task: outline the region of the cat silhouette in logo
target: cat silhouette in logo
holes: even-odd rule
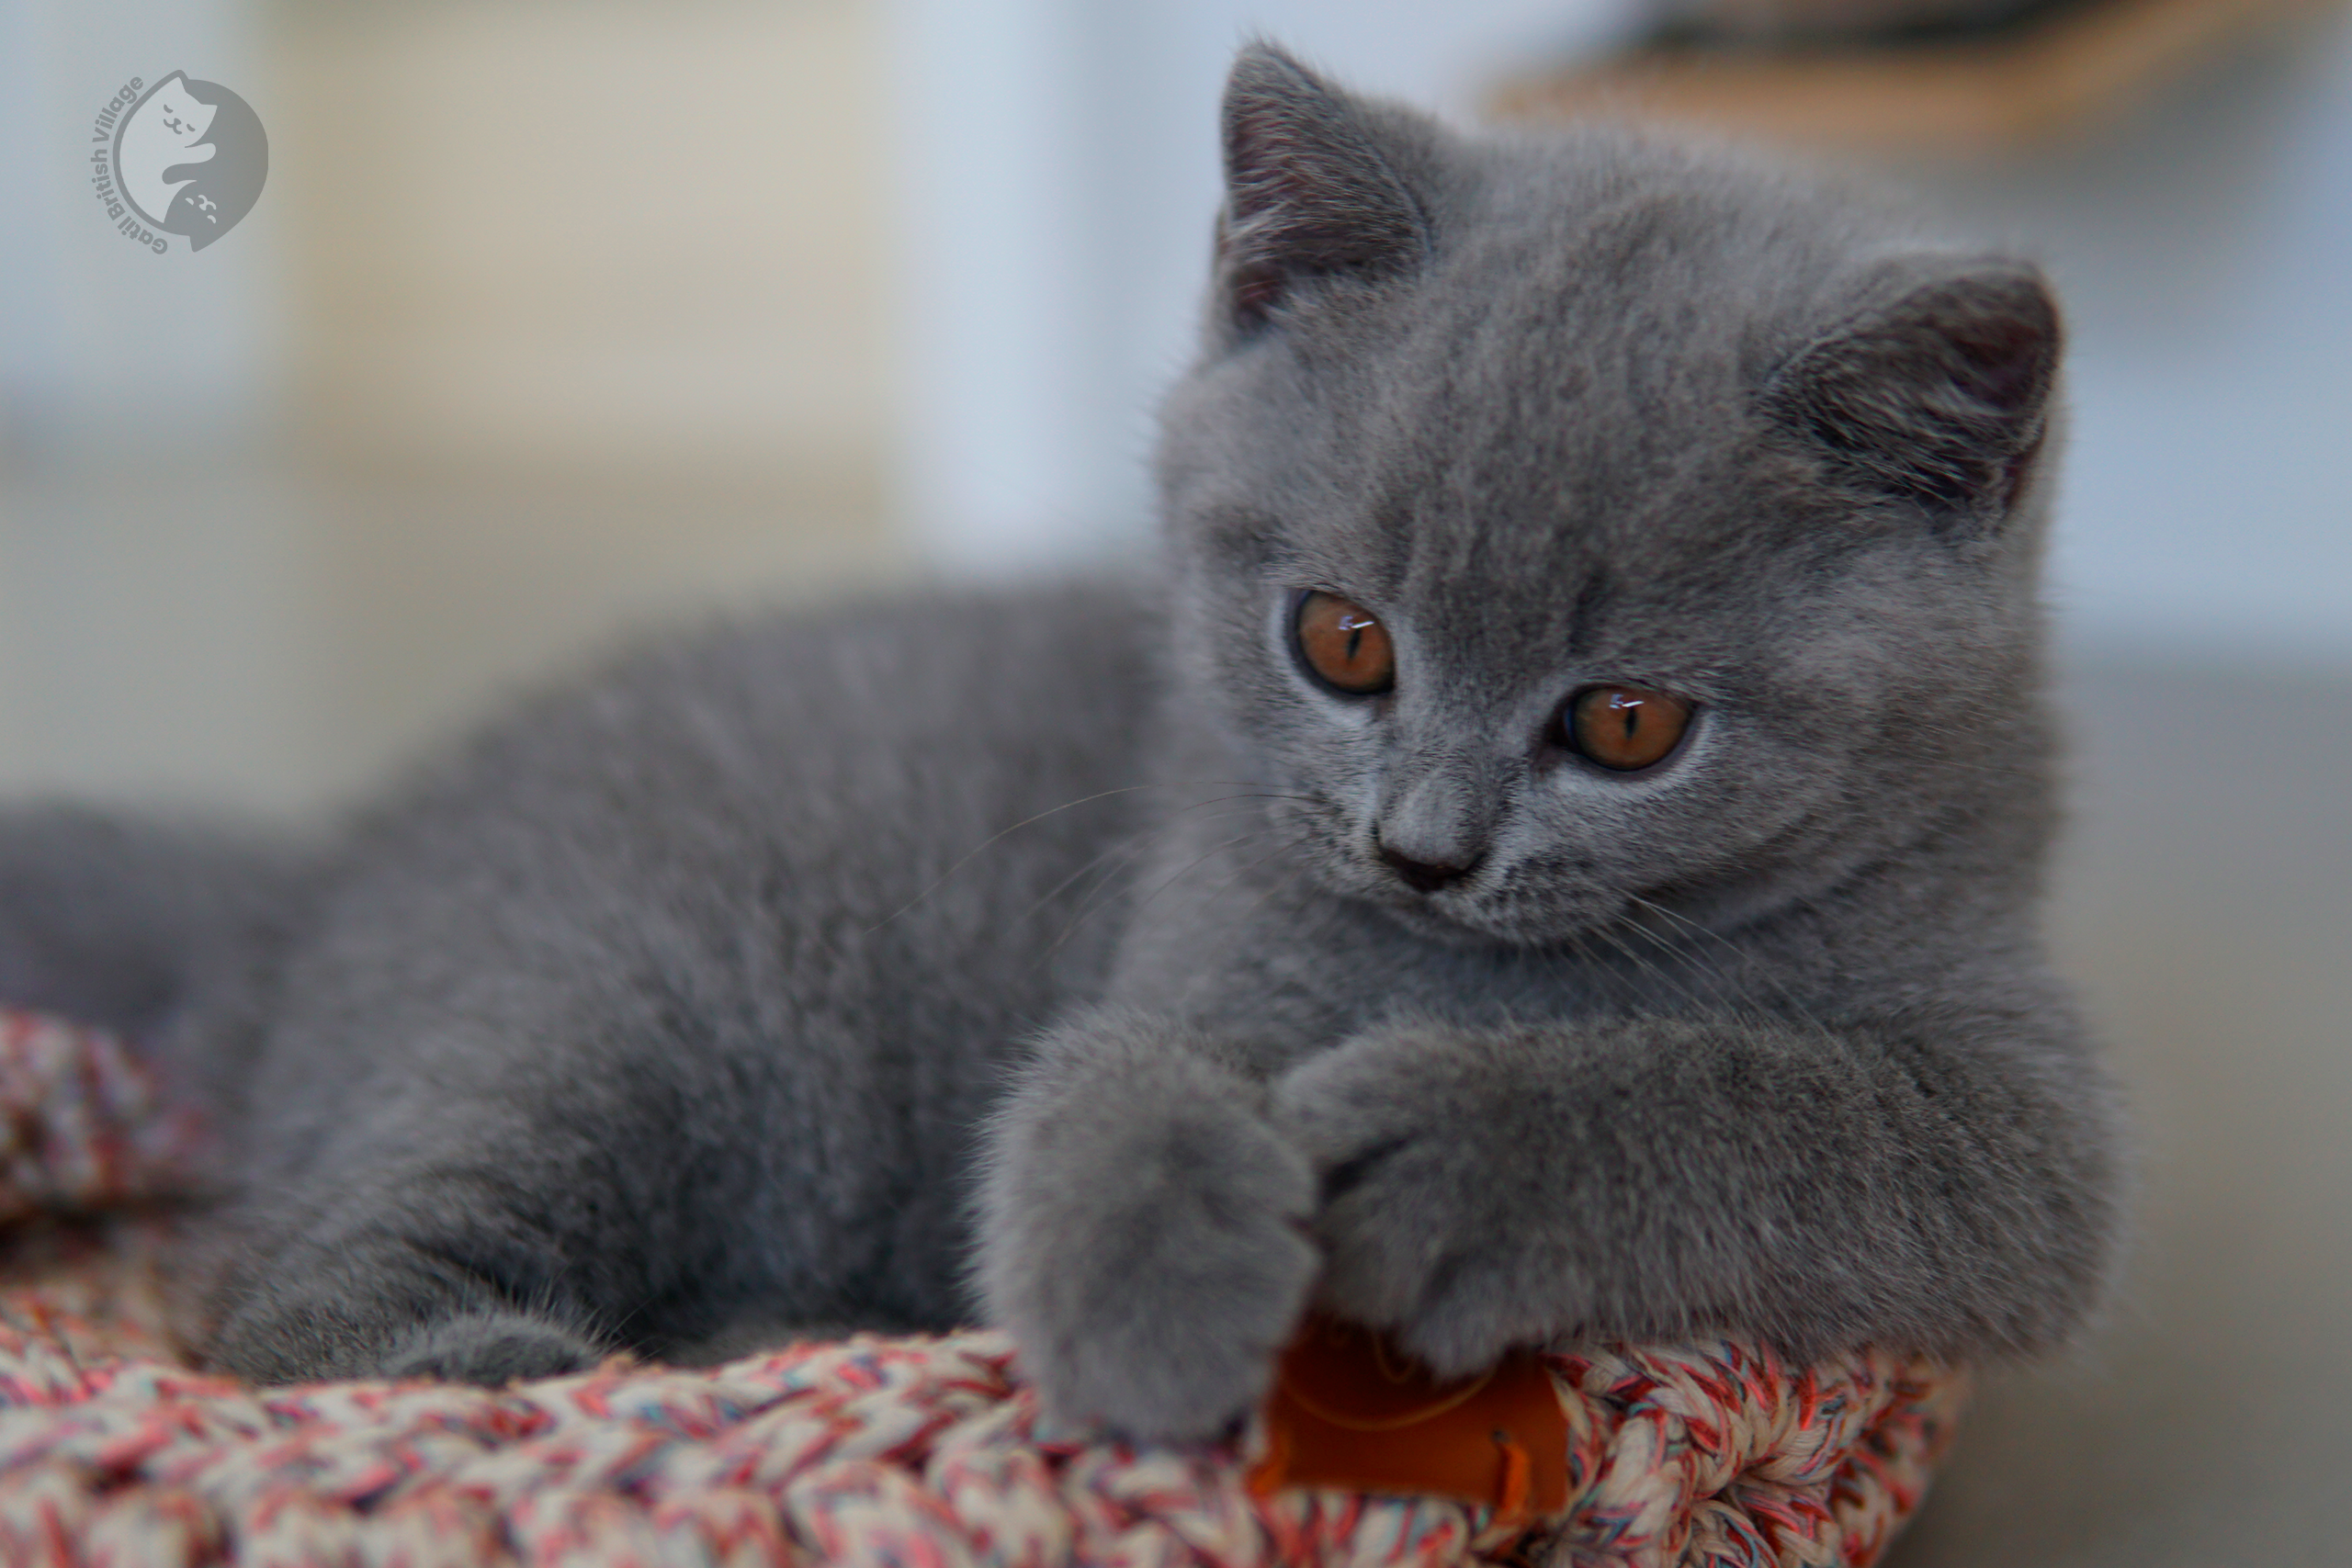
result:
[[[267,174],[267,141],[257,116],[240,96],[215,83],[188,80],[183,73],[174,73],[142,96],[117,129],[114,155],[120,187],[138,214],[159,230],[188,238],[192,250],[201,250],[232,228],[254,206]]]

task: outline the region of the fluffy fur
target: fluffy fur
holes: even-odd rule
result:
[[[807,1325],[944,1326],[979,1310],[1010,1326],[1054,1409],[1146,1438],[1216,1433],[1263,1392],[1271,1357],[1309,1300],[1391,1330],[1444,1371],[1563,1336],[1751,1333],[1802,1354],[1860,1340],[1967,1357],[2049,1348],[2084,1318],[2114,1231],[2109,1100],[2034,929],[2052,787],[2034,579],[2046,509],[2059,321],[2034,269],[1766,167],[1611,130],[1472,142],[1252,47],[1236,65],[1224,116],[1229,185],[1204,346],[1164,412],[1165,573],[1148,582],[850,609],[681,641],[539,702],[291,872],[238,872],[232,919],[77,918],[71,943],[43,922],[84,896],[52,816],[0,827],[0,978],[28,998],[150,1026],[203,1086],[225,1132],[198,1315],[212,1359],[262,1380],[388,1371],[490,1380],[576,1365],[617,1344],[678,1356]],[[1698,714],[1679,750],[1643,773],[1609,773],[1555,743],[1562,703],[1599,682],[1667,689]],[[1395,691],[1347,698],[1308,678],[1289,638],[1295,595],[1314,588],[1371,608],[1396,641]],[[153,990],[143,931],[236,931],[234,1001],[117,1008],[93,976]],[[1399,875],[1396,857],[1468,870],[1429,891]]]

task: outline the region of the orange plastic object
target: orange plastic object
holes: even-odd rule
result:
[[[1533,1352],[1513,1352],[1482,1375],[1444,1382],[1374,1331],[1316,1314],[1283,1354],[1266,1411],[1267,1452],[1250,1471],[1250,1486],[1261,1495],[1281,1487],[1323,1485],[1374,1492],[1437,1495],[1496,1507],[1497,1524],[1559,1513],[1566,1507],[1568,1426],[1550,1374]]]

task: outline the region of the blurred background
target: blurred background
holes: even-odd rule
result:
[[[2048,263],[2071,307],[2073,447],[2052,570],[2075,742],[2075,817],[2055,924],[2147,1128],[2143,1235],[2111,1330],[2074,1364],[1993,1386],[1902,1562],[2143,1564],[2335,1559],[2333,1412],[2352,1390],[2352,28],[2321,0],[0,0],[0,796],[51,792],[301,816],[334,807],[514,689],[650,624],[914,579],[1064,570],[1144,548],[1151,402],[1185,355],[1216,196],[1215,97],[1233,44],[1263,29],[1348,81],[1479,122],[1608,110],[1690,120],[1903,180]],[[248,220],[201,254],[127,244],[92,197],[85,162],[94,118],[126,80],[181,71],[232,87],[268,129],[269,184]]]

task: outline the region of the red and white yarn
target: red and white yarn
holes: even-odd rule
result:
[[[177,1157],[187,1147],[193,1131],[187,1118],[165,1108],[151,1076],[121,1040],[38,1014],[0,1009],[0,1224],[39,1213],[96,1212],[171,1191]]]
[[[1527,1539],[1494,1539],[1485,1509],[1449,1501],[1300,1489],[1253,1496],[1238,1451],[1059,1441],[1042,1432],[1010,1343],[995,1332],[806,1344],[692,1371],[626,1363],[495,1391],[425,1382],[351,1382],[257,1391],[174,1365],[119,1287],[125,1262],[92,1247],[62,1270],[0,1291],[0,1561],[11,1564],[771,1564],[820,1562],[929,1565],[1435,1564],[1536,1558],[1566,1565],[1869,1564],[1918,1502],[1962,1391],[1957,1374],[1864,1351],[1799,1370],[1737,1344],[1593,1348],[1550,1362],[1569,1423],[1570,1509]],[[104,1035],[0,1013],[0,1213],[100,1209],[159,1189],[174,1138],[134,1057]]]

